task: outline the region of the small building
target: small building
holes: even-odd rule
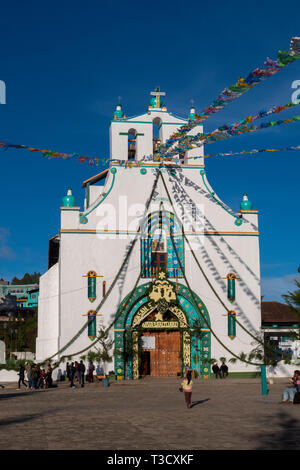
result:
[[[262,329],[264,333],[264,339],[265,343],[270,345],[279,354],[274,354],[276,359],[280,359],[280,353],[287,353],[291,355],[292,360],[300,359],[300,341],[295,340],[290,333],[299,328],[297,317],[291,310],[287,304],[282,303],[275,301],[262,301]]]
[[[28,284],[20,285],[3,283],[5,284],[0,284],[0,298],[8,296],[16,296],[17,306],[21,308],[27,308],[38,307],[39,284]]]

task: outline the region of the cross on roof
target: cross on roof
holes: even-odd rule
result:
[[[150,95],[155,96],[156,96],[156,105],[158,109],[160,106],[160,96],[165,96],[166,94],[165,92],[161,92],[160,89],[160,87],[156,87],[155,91],[150,92]]]

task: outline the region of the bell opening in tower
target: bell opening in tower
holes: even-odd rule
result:
[[[156,117],[153,121],[153,151],[154,159],[158,158],[159,154],[158,152],[159,148],[160,145],[162,141],[161,138],[161,126],[162,122],[160,118]]]
[[[128,132],[128,161],[134,161],[136,158],[136,130],[132,129],[131,128]]]

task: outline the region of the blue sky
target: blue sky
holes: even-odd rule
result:
[[[192,98],[199,113],[227,86],[235,83],[240,75],[245,77],[256,67],[262,67],[266,57],[275,58],[279,49],[289,49],[290,37],[300,35],[299,2],[291,1],[284,5],[280,1],[224,2],[158,2],[128,1],[102,2],[56,1],[50,2],[20,1],[2,2],[0,14],[1,61],[0,79],[6,82],[7,104],[0,106],[0,141],[51,149],[56,151],[94,156],[109,156],[108,129],[115,105],[120,95],[126,116],[142,114],[149,102],[149,92],[159,85],[167,94],[165,101],[170,112],[186,117]],[[211,158],[206,161],[209,180],[223,201],[237,211],[243,192],[247,192],[259,214],[262,290],[265,300],[281,300],[280,295],[293,287],[300,261],[299,250],[299,186],[300,152],[284,152],[218,159]],[[47,268],[48,239],[59,231],[59,206],[67,188],[71,187],[81,205],[83,198],[81,182],[101,170],[73,161],[47,161],[39,154],[10,149],[5,152],[0,150],[2,215],[0,225],[0,276],[10,280],[13,276],[35,271],[45,272]],[[222,124],[234,121],[265,108],[286,103],[291,100],[292,82],[300,79],[300,60],[264,82],[205,122],[205,130],[209,131]],[[207,153],[267,147],[282,147],[300,144],[300,122],[269,129],[206,146]],[[280,118],[300,114],[300,107],[280,114]]]

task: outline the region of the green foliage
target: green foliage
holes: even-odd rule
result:
[[[37,332],[37,308],[31,309],[34,315],[29,316],[24,320],[18,319],[12,320],[7,322],[7,328],[5,329],[2,327],[0,331],[0,339],[5,341],[6,347],[6,353],[9,354],[9,352],[18,351],[26,351],[35,352]]]
[[[0,366],[0,370],[4,369],[7,370],[12,370],[19,371],[19,367],[21,363],[22,364],[25,366],[26,361],[27,362],[32,365],[33,361],[29,360],[17,360],[14,358],[8,358],[5,364],[1,364]]]
[[[18,331],[17,336],[18,334],[18,350],[35,352],[36,345],[37,329],[37,325],[38,317],[37,308],[34,308],[34,315],[28,318],[23,322],[16,322]]]
[[[102,363],[111,362],[112,360],[112,356],[110,355],[110,351],[114,343],[114,340],[109,338],[109,332],[105,330],[101,329],[100,329],[98,334],[99,342],[100,347],[95,347],[95,351],[94,352],[90,351],[89,350],[88,357],[92,357],[94,358],[90,360],[94,360],[98,363],[104,362]]]
[[[214,358],[210,358],[212,359],[207,359],[206,363],[211,365],[215,363],[216,362],[218,361]]]
[[[298,326],[297,330],[292,330],[288,333],[292,338],[296,340],[300,340],[300,282],[296,280],[295,279],[295,284],[297,288],[294,292],[287,292],[289,293],[282,296],[286,302],[290,309],[295,315]]]
[[[95,352],[90,350],[89,352],[88,350],[87,358],[89,361],[94,362],[96,358],[96,354]],[[69,360],[71,360],[70,358]]]
[[[238,360],[237,358],[233,357],[229,359],[229,363],[235,364]]]
[[[226,357],[221,357],[220,356],[219,361],[223,363],[223,362],[226,363],[227,361]]]
[[[39,279],[41,275],[40,273],[34,272],[33,274],[25,273],[22,279],[18,279],[17,277],[14,277],[11,282],[12,285],[20,285],[33,284],[37,284],[39,283]]]

